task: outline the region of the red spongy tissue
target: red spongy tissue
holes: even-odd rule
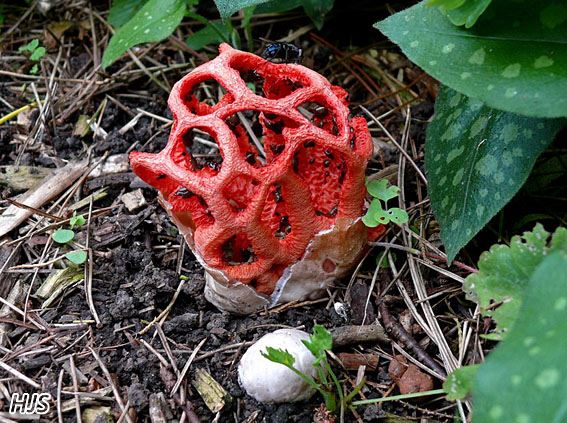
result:
[[[362,216],[366,191],[364,184],[366,164],[373,148],[366,122],[362,117],[349,118],[347,94],[342,88],[331,85],[324,77],[301,65],[272,63],[252,54],[236,50],[223,43],[217,58],[196,68],[175,85],[168,99],[174,120],[167,147],[158,154],[133,152],[130,157],[133,170],[138,176],[161,192],[167,207],[183,233],[192,237],[190,244],[207,266],[224,272],[228,279],[253,286],[259,293],[270,294],[286,268],[301,259],[314,235],[333,227],[338,218],[356,219]],[[219,98],[214,104],[210,98]]]

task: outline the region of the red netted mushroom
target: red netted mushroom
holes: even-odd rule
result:
[[[133,152],[130,157],[134,172],[161,192],[165,206],[208,273],[219,285],[212,288],[216,295],[234,297],[226,290],[243,283],[260,294],[281,296],[285,284],[294,278],[292,268],[303,268],[296,277],[303,286],[298,295],[305,297],[310,291],[343,274],[360,255],[366,242],[367,230],[360,221],[365,197],[364,174],[367,160],[371,153],[372,144],[365,120],[361,117],[349,118],[345,90],[330,84],[322,75],[300,65],[271,63],[255,55],[239,51],[223,43],[217,58],[196,68],[175,85],[169,97],[169,104],[174,120],[168,144],[159,154]],[[219,101],[212,105],[207,98],[218,97]]]

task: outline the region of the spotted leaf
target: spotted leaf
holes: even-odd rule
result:
[[[429,183],[429,190],[433,211],[441,227],[441,237],[445,245],[449,260],[453,260],[459,250],[467,244],[472,238],[515,194],[527,179],[537,157],[552,141],[555,135],[565,122],[561,119],[543,119],[531,118],[492,109],[478,100],[469,98],[443,86],[436,101],[435,115],[427,130],[425,162]]]
[[[552,240],[548,242],[549,235],[539,223],[532,232],[526,232],[521,236],[514,236],[509,245],[495,245],[491,247],[490,251],[483,253],[479,261],[479,272],[466,277],[463,288],[469,297],[480,305],[480,310],[483,315],[492,317],[497,325],[496,330],[487,337],[494,339],[500,339],[506,335],[517,319],[523,299],[528,297],[525,292],[529,279],[545,257],[555,251],[562,251],[567,255],[567,229],[559,228],[554,234]],[[549,284],[558,284],[559,282],[549,277]],[[563,289],[567,290],[567,283]]]
[[[149,0],[130,20],[118,29],[111,39],[104,53],[102,60],[102,67],[106,68],[130,48],[138,44],[149,42],[155,42],[160,41],[168,37],[180,23],[186,11],[186,4],[185,0]]]
[[[492,2],[473,27],[469,29],[453,25],[438,8],[427,6],[426,0],[375,24],[377,28],[400,46],[408,58],[446,85],[471,97],[480,99],[491,107],[529,116],[544,117],[554,117],[567,116],[567,36],[567,5],[558,1],[546,0],[534,2],[515,2],[512,8],[507,0]]]
[[[567,361],[564,356],[567,349],[567,270],[567,250],[553,252],[545,257],[530,277],[525,292],[525,300],[518,314],[518,318],[506,339],[489,355],[484,364],[479,367],[473,388],[474,422],[565,422],[567,418]]]

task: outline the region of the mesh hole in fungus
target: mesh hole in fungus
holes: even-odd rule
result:
[[[229,182],[222,190],[223,195],[231,207],[236,212],[240,212],[246,209],[258,191],[259,182],[255,179],[247,175],[238,175]]]
[[[264,87],[265,79],[256,70],[252,69],[243,68],[239,66],[234,67],[239,73],[241,78],[246,84],[251,91],[255,94],[259,96],[264,96],[263,85]]]
[[[255,167],[261,167],[276,160],[278,156],[282,154],[285,149],[285,140],[282,134],[285,127],[296,128],[296,124],[288,118],[279,115],[267,113],[261,113],[255,110],[245,110],[229,116],[224,120],[235,135],[243,158],[251,165]]]
[[[262,213],[262,220],[270,229],[274,235],[275,238],[282,240],[292,232],[292,226],[289,215],[287,211],[285,200],[285,193],[283,187],[277,183],[271,186]]]
[[[340,196],[347,169],[346,161],[340,152],[338,152],[331,148],[318,145],[314,140],[307,140],[299,147],[294,155],[292,164],[295,172],[300,178],[304,180],[309,188],[312,200],[316,211],[316,215],[329,218],[334,218],[337,214],[340,201]]]
[[[230,266],[235,266],[252,263],[257,259],[253,249],[252,244],[247,236],[242,233],[238,233],[224,242],[221,247],[222,258],[225,263]]]
[[[214,175],[220,171],[223,160],[217,141],[210,133],[203,129],[197,128],[190,128],[182,135],[183,143],[185,149],[181,154],[184,158],[187,164],[193,171],[206,172]]]
[[[300,113],[309,121],[314,125],[335,136],[338,135],[339,131],[335,117],[331,110],[321,103],[313,101],[314,102],[305,102],[300,104],[297,108]]]
[[[182,95],[183,101],[191,113],[198,115],[206,115],[214,111],[221,104],[227,104],[233,100],[231,93],[227,94],[225,89],[219,82],[214,79],[209,79],[195,84],[191,87]]]
[[[214,223],[214,218],[211,213],[205,200],[200,196],[195,194],[186,188],[184,187],[179,187],[168,199],[172,205],[173,209],[181,223],[193,229],[203,225],[210,225]]]

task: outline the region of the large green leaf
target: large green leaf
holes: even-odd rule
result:
[[[497,324],[496,330],[490,337],[494,339],[499,339],[508,332],[518,318],[523,299],[530,298],[525,292],[530,278],[545,257],[556,251],[563,251],[567,253],[567,229],[561,227],[554,233],[551,243],[548,243],[549,234],[539,223],[532,232],[525,232],[522,237],[518,236],[513,237],[509,245],[493,245],[489,252],[482,253],[479,263],[479,272],[468,276],[465,280],[463,288],[470,298],[479,304],[483,315],[491,316]],[[556,284],[555,280],[549,278],[549,284]]]
[[[197,31],[187,38],[186,43],[192,49],[198,51],[211,44],[218,44],[225,41],[230,38],[232,31],[232,27],[229,22],[225,23],[221,20],[214,20],[216,21],[211,21],[203,28]]]
[[[491,107],[530,116],[543,117],[567,116],[567,5],[551,0],[512,2],[500,0],[492,3],[473,28],[466,29],[452,25],[437,8],[427,6],[424,1],[374,25],[401,47],[408,58],[446,85],[471,97],[478,98]]]
[[[186,4],[185,0],[149,0],[130,20],[117,30],[111,39],[104,53],[102,60],[102,67],[105,68],[115,61],[128,49],[140,43],[161,41],[169,36],[177,27],[183,18],[186,8]]]
[[[110,10],[109,9],[108,21],[115,29],[120,27],[130,20],[146,2],[148,0],[113,0]]]
[[[567,420],[567,250],[550,253],[537,268],[531,278],[525,292],[525,301],[521,309],[516,322],[508,336],[488,357],[484,364],[480,366],[473,389],[474,422],[552,422],[561,423]]]
[[[444,87],[440,91],[436,102],[435,115],[427,130],[425,162],[429,183],[429,190],[433,211],[441,226],[441,236],[451,261],[459,250],[509,201],[525,182],[538,156],[552,141],[554,136],[564,123],[563,119],[543,119],[531,118],[492,109],[481,102]]]
[[[231,17],[235,13],[240,10],[247,7],[252,6],[258,5],[264,3],[266,3],[270,0],[214,0],[215,3],[220,14],[223,19],[227,19]]]
[[[301,0],[301,4],[302,4],[306,14],[308,15],[315,25],[317,29],[321,29],[323,25],[325,16],[332,8],[335,0]]]

